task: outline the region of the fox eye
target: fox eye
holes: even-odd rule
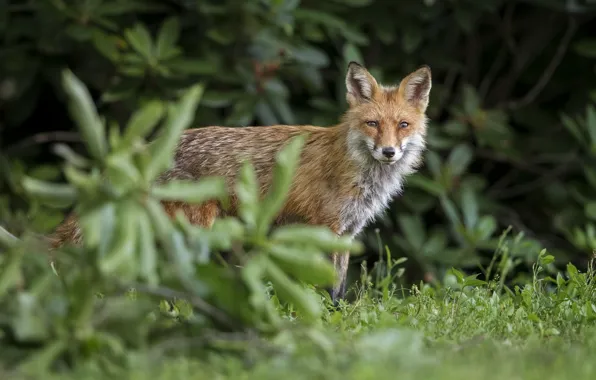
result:
[[[404,121],[405,122],[401,122],[399,125],[400,128],[407,128],[409,125],[409,123],[408,123]]]
[[[376,121],[366,121],[366,125],[370,127],[378,127],[378,122]]]

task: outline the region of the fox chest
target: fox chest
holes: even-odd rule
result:
[[[343,204],[340,211],[340,234],[357,235],[368,224],[381,214],[387,207],[393,196],[401,191],[401,181],[397,178],[385,178],[385,181],[368,181],[362,180],[356,183],[355,182],[353,195],[348,198]]]

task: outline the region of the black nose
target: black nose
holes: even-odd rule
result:
[[[395,148],[391,147],[384,147],[386,148],[382,148],[382,153],[385,157],[390,158],[394,157],[396,152]]]

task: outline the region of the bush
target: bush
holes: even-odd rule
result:
[[[161,340],[154,335],[166,334],[171,339],[181,333],[199,334],[202,329],[215,328],[222,331],[274,333],[284,324],[267,291],[269,283],[277,301],[290,304],[297,312],[296,317],[305,322],[320,322],[323,304],[313,291],[303,287],[301,283],[332,287],[336,279],[333,265],[324,254],[348,250],[359,251],[360,245],[321,227],[290,225],[270,230],[272,222],[287,194],[304,140],[303,136],[293,138],[277,155],[272,189],[261,199],[252,163],[246,161],[238,176],[239,218],[219,218],[209,230],[190,224],[181,212],[173,222],[161,207],[160,200],[196,203],[217,199],[226,204],[227,192],[223,178],[207,177],[196,183],[179,180],[153,186],[155,178],[170,166],[180,134],[190,124],[203,89],[200,83],[184,91],[179,103],[150,102],[134,113],[121,134],[116,123],[107,129],[105,119],[99,116],[84,84],[68,70],[63,72],[63,82],[73,117],[91,157],[83,157],[65,148],[68,158],[64,170],[69,184],[58,184],[25,177],[22,186],[34,199],[50,207],[62,207],[74,204],[83,235],[82,244],[53,253],[52,272],[42,253],[16,241],[4,231],[3,243],[9,249],[2,257],[0,297],[5,331],[19,344],[33,342],[44,347],[33,354],[16,354],[12,361],[26,370],[43,371],[57,360],[77,362],[106,355],[111,361],[124,360],[128,348],[148,348]],[[156,297],[181,302],[173,305],[164,300],[161,311],[183,322],[165,326],[151,302]],[[214,255],[232,250],[237,265],[219,266]],[[163,119],[158,138],[148,145],[143,138]]]

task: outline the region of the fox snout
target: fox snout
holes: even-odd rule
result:
[[[396,150],[394,147],[388,146],[390,147],[385,147],[381,148],[381,151],[384,157],[391,159],[392,158],[396,155]]]
[[[397,161],[402,158],[404,152],[399,145],[397,146],[388,145],[386,146],[380,146],[374,147],[372,154],[375,159],[382,162],[387,163],[393,163]]]

